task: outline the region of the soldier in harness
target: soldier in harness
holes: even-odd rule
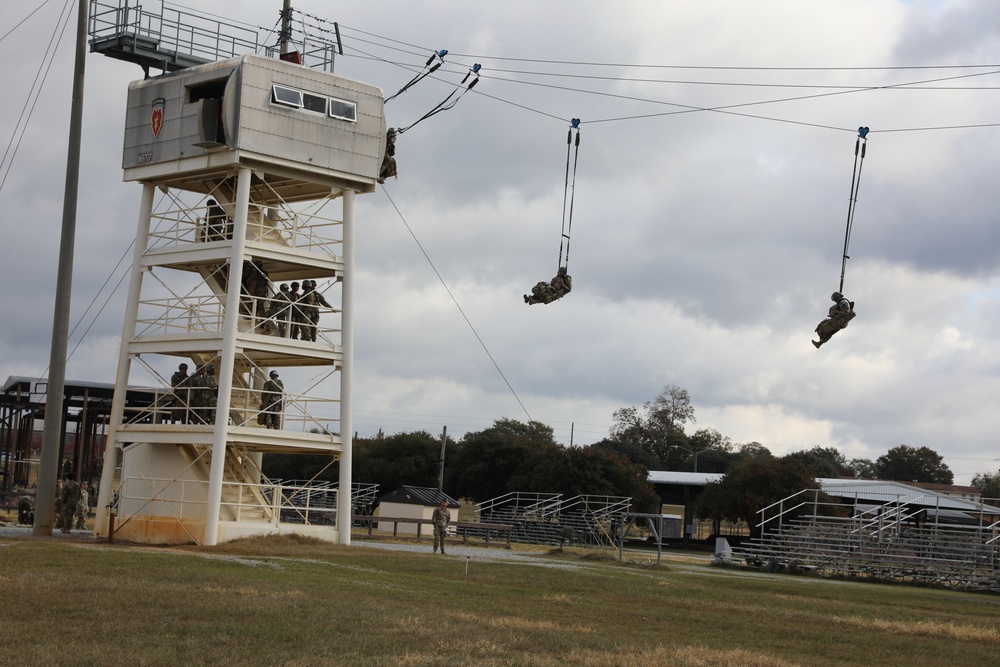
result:
[[[531,295],[525,294],[523,296],[525,303],[530,305],[540,303],[548,304],[564,296],[570,292],[572,288],[572,278],[568,275],[566,267],[560,267],[556,275],[550,282],[539,281],[531,290]]]
[[[819,341],[810,341],[817,349],[827,342],[837,332],[846,327],[856,314],[853,309],[855,303],[848,300],[839,292],[835,292],[831,295],[831,299],[835,303],[829,308],[828,317],[818,324],[815,330],[819,337]]]

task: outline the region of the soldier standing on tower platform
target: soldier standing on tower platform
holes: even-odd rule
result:
[[[278,334],[281,337],[287,337],[289,330],[291,317],[292,301],[291,293],[288,284],[282,283],[272,302],[272,311],[271,316],[277,322]]]
[[[317,332],[320,315],[320,305],[331,309],[331,305],[328,303],[320,292],[316,290],[316,282],[312,280],[303,281],[303,293],[300,298],[300,303],[304,304],[301,308],[303,312],[302,339],[315,342],[317,338]]]
[[[261,394],[261,418],[260,423],[271,429],[280,429],[283,408],[284,392],[283,384],[277,372],[273,370],[269,374],[269,378],[262,387]]]
[[[187,372],[188,366],[185,362],[178,365],[178,370],[172,374],[170,382],[173,390],[173,395],[171,401],[171,418],[174,423],[187,423],[188,407],[190,403],[189,390],[189,383],[190,377]]]

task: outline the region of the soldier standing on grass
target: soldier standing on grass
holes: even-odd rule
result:
[[[80,486],[71,476],[67,475],[63,483],[60,493],[60,513],[59,527],[63,533],[68,533],[73,527],[73,522],[77,507],[81,497],[81,490]]]
[[[89,511],[89,483],[85,481],[81,483],[80,492],[80,498],[77,504],[75,515],[76,525],[76,529],[86,530],[86,518]]]
[[[437,553],[439,546],[441,554],[445,554],[445,539],[450,521],[450,513],[447,500],[442,500],[440,506],[435,509],[432,515],[434,534],[434,544],[433,551]]]

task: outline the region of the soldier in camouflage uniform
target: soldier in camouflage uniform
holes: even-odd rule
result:
[[[80,492],[80,498],[77,504],[75,513],[76,529],[86,530],[86,518],[89,511],[89,483],[85,481],[81,483]]]
[[[241,312],[251,317],[252,326],[261,328],[262,334],[270,335],[269,307],[270,287],[269,276],[262,261],[258,260],[243,261],[243,277],[241,307]]]
[[[532,295],[524,294],[524,302],[530,305],[541,303],[547,304],[564,296],[570,292],[572,288],[572,278],[568,275],[566,267],[560,267],[556,275],[551,281],[547,282],[542,281],[536,284],[532,289]]]
[[[173,390],[173,395],[171,401],[171,418],[174,423],[187,423],[188,406],[190,401],[189,396],[190,390],[188,389],[190,377],[187,372],[188,366],[185,362],[178,365],[178,370],[172,374],[170,382]]]
[[[223,208],[213,199],[207,200],[206,224],[206,239],[210,242],[232,237],[232,224]]]
[[[63,533],[69,533],[73,526],[73,522],[81,496],[81,489],[79,484],[71,477],[67,476],[64,481],[60,493],[60,501],[59,505],[60,509],[59,527]]]
[[[56,526],[59,527],[62,514],[62,497],[63,481],[61,480],[57,480],[56,486],[54,506],[54,517]]]
[[[302,329],[302,325],[304,321],[304,314],[300,303],[301,295],[298,290],[299,286],[299,282],[291,282],[290,291],[288,295],[290,303],[290,316],[291,321],[290,332],[290,338],[295,339],[299,339]]]
[[[271,317],[277,322],[278,334],[281,337],[286,337],[289,332],[291,316],[292,303],[292,299],[288,284],[282,283],[272,302],[272,308]]]
[[[318,323],[320,316],[320,306],[332,308],[320,292],[316,290],[316,282],[312,280],[303,281],[303,292],[299,300],[302,305],[301,309],[303,314],[302,339],[315,342],[317,338]]]
[[[196,418],[194,422],[202,424],[214,424],[214,411],[217,401],[218,384],[214,374],[216,369],[211,364],[200,368],[196,374],[190,378],[192,411]]]
[[[848,300],[839,292],[834,292],[831,296],[831,300],[835,302],[828,311],[828,318],[819,323],[815,330],[819,337],[819,341],[810,341],[817,349],[827,342],[836,333],[847,326],[855,316],[853,309],[854,303]]]
[[[441,553],[445,554],[445,538],[447,534],[447,530],[451,517],[447,499],[441,501],[440,507],[435,508],[432,516],[434,535],[434,542],[433,551],[437,552],[439,547]]]
[[[277,371],[272,370],[269,375],[269,379],[263,385],[261,391],[261,418],[260,423],[271,429],[280,429],[284,395],[282,382],[279,378]]]

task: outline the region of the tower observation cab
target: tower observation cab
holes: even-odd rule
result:
[[[386,144],[382,91],[374,86],[279,59],[245,55],[136,81],[129,86],[123,158],[124,179],[143,186],[105,463],[99,491],[97,533],[140,542],[214,544],[249,535],[298,532],[349,545],[351,513],[351,390],[353,347],[353,254],[355,195],[374,191]],[[263,453],[325,454],[339,461],[339,488],[317,497],[314,489],[273,484],[260,472]],[[286,378],[285,371],[310,378],[305,387],[339,387],[338,397],[274,392],[273,377]],[[156,398],[148,409],[126,412],[123,392],[141,376],[154,378]],[[182,362],[191,370],[187,380],[169,377]],[[297,303],[279,285],[301,284]],[[339,374],[339,383],[323,381]]]

